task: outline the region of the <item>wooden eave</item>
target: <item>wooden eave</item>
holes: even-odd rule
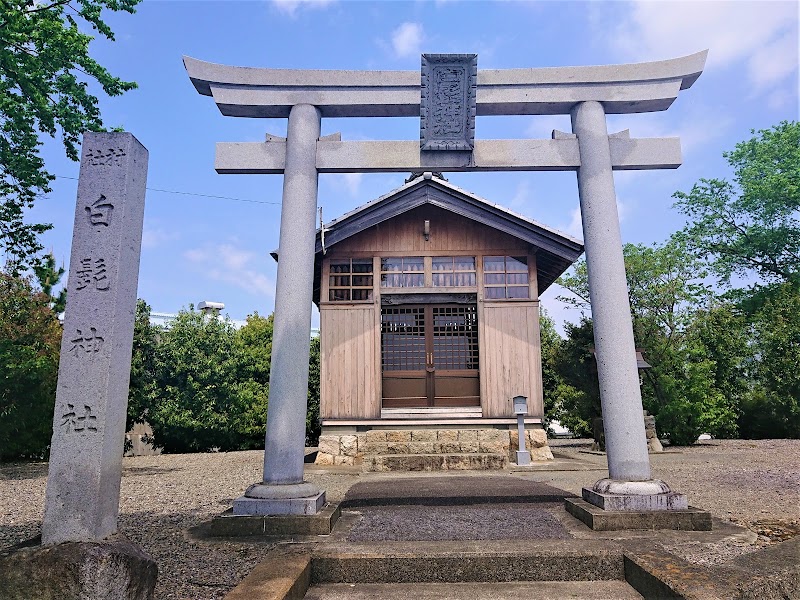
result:
[[[537,258],[538,288],[540,294],[552,284],[584,252],[583,244],[575,239],[461,189],[454,185],[436,178],[427,180],[421,177],[324,225],[326,250],[347,239],[375,226],[423,205],[430,204],[510,235],[531,245],[531,253],[535,253]],[[314,303],[319,303],[322,255],[321,231],[317,229],[315,254]],[[277,251],[270,254],[277,260]]]

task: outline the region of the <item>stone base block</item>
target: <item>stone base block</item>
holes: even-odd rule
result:
[[[673,492],[650,494],[617,494],[601,493],[589,488],[583,487],[582,496],[584,500],[606,511],[629,511],[634,512],[657,511],[671,511],[688,509],[688,501],[685,495]]]
[[[0,596],[5,600],[28,600],[32,598],[51,600],[106,600],[110,598],[122,600],[152,600],[158,572],[157,565],[151,557],[137,546],[124,538],[120,537],[99,542],[68,542],[51,546],[39,546],[22,548],[0,557]]]
[[[516,451],[516,464],[519,466],[523,466],[530,465],[531,460],[531,456],[530,452],[526,451]]]
[[[380,472],[395,471],[434,471],[457,470],[500,470],[508,467],[508,460],[505,454],[496,454],[481,453],[477,454],[421,454],[417,455],[407,454],[366,456],[363,467],[364,471]]]
[[[243,495],[233,501],[233,515],[255,515],[262,516],[285,515],[313,515],[319,512],[325,504],[325,492],[323,491],[316,495],[304,498],[282,498],[278,499],[268,498],[250,498]]]
[[[660,529],[694,531],[711,531],[712,527],[711,516],[709,512],[690,507],[684,510],[626,511],[618,511],[604,510],[584,500],[576,498],[566,498],[565,503],[565,509],[573,516],[584,522],[587,526],[596,531],[639,530],[655,530]]]
[[[330,535],[341,513],[339,504],[326,504],[318,513],[311,515],[280,515],[274,516],[252,515],[234,515],[232,508],[214,518],[210,524],[208,531],[211,536],[220,537],[306,535]]]

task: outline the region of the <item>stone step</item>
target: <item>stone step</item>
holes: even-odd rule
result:
[[[508,468],[508,458],[505,454],[491,453],[452,453],[450,454],[392,454],[370,455],[364,455],[363,470],[373,472],[402,471],[436,471],[459,470],[496,470]]]
[[[533,598],[540,600],[596,600],[600,598],[607,600],[639,600],[644,598],[624,581],[588,581],[566,582],[538,581],[533,582],[479,583],[422,583],[400,584],[353,584],[345,583],[316,585],[311,587],[305,595],[305,600],[384,600],[389,598],[395,600],[496,600],[501,598],[505,600],[529,600]]]
[[[563,504],[564,499],[573,495],[565,491],[531,479],[496,473],[446,473],[433,476],[426,475],[365,478],[349,488],[340,504],[341,509],[381,506],[417,505],[426,506],[465,506],[477,504],[495,504],[524,503],[531,504],[552,503]]]
[[[554,581],[581,581],[624,580],[624,561],[621,547],[609,541],[548,539],[546,543],[539,540],[421,541],[368,543],[346,542],[322,546],[313,554],[311,580],[315,584],[338,583],[382,583],[386,584],[407,583]]]

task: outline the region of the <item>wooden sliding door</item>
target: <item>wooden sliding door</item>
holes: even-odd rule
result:
[[[418,304],[403,306],[386,306],[381,309],[381,335],[383,407],[388,408],[435,406],[446,407],[480,406],[477,311],[475,304]]]

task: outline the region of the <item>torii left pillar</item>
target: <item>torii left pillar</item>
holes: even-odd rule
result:
[[[304,456],[314,264],[318,186],[318,174],[316,166],[316,145],[320,135],[321,117],[319,110],[312,105],[302,104],[291,108],[288,124],[284,175],[274,322],[263,481],[252,485],[233,504],[233,514],[238,515],[256,515],[315,514],[325,505],[325,493],[316,486],[303,480]]]

